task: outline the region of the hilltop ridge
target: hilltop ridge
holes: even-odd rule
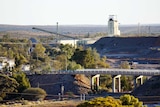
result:
[[[106,55],[107,57],[111,57],[116,56],[123,57],[140,58],[151,58],[160,57],[160,50],[159,52],[160,44],[160,36],[156,37],[104,37],[95,42],[92,46],[93,47],[97,49],[101,54],[102,55]]]

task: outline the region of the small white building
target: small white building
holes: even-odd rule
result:
[[[5,57],[0,57],[0,70],[1,70],[6,67],[10,70],[14,68],[15,66],[15,60],[13,59],[9,59]]]
[[[119,23],[118,23],[116,15],[111,15],[109,16],[108,25],[108,36],[112,37],[115,36],[120,36]]]
[[[60,41],[59,39],[59,44],[63,44],[64,45],[68,44],[74,46],[72,47],[77,47],[77,41],[80,41],[77,39],[65,39],[63,40],[62,38]]]
[[[22,71],[27,72],[31,71],[30,70],[30,65],[28,64],[26,65],[22,65]]]

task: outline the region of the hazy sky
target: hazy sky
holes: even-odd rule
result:
[[[6,24],[27,25],[56,25],[56,22],[60,22],[58,23],[62,25],[84,24],[103,25],[107,25],[108,17],[110,15],[117,15],[118,20],[120,24],[139,24],[137,23],[146,24],[160,24],[160,0],[0,0],[0,24]]]

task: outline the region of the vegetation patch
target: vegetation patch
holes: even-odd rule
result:
[[[136,98],[133,96],[127,94],[122,96],[121,95],[120,99],[116,99],[112,97],[108,96],[104,98],[105,97],[100,97],[92,99],[89,101],[87,101],[78,105],[77,107],[142,107],[143,103],[144,102],[141,102],[137,99],[139,98]]]
[[[29,88],[25,90],[24,91],[22,97],[26,100],[43,100],[46,96],[47,95],[45,91],[43,89],[39,88]]]

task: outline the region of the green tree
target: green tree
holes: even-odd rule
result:
[[[17,87],[19,86],[18,82],[13,78],[11,78],[5,75],[1,75],[0,73],[0,99],[1,99],[5,98],[7,93],[16,92],[17,91]]]
[[[20,69],[21,65],[27,63],[29,61],[25,58],[27,57],[24,57],[20,52],[19,54],[15,54],[15,60],[16,68]]]
[[[97,49],[88,48],[84,50],[82,49],[76,49],[74,54],[71,59],[76,62],[76,63],[81,65],[85,68],[108,68],[109,66],[110,65],[106,63],[106,58],[104,55],[101,59],[99,53],[95,50]]]
[[[121,79],[121,86],[123,91],[131,91],[133,89],[132,80],[133,82],[133,77],[129,76],[122,76]]]
[[[131,68],[129,62],[127,61],[123,61],[122,63],[121,61],[120,68],[125,69],[130,69]]]
[[[72,60],[76,62],[78,64],[82,65],[83,67],[83,60],[85,52],[84,50],[76,49],[73,56],[72,55]]]
[[[79,64],[78,64],[74,61],[68,63],[68,68],[67,66],[68,70],[73,70],[80,69],[84,68]]]
[[[74,54],[72,58],[72,60],[73,60],[77,63],[81,65],[85,68],[94,68],[95,67],[94,56],[93,56],[91,48],[89,48],[85,50],[80,51],[82,50],[77,49]]]
[[[84,55],[83,64],[85,68],[95,68],[96,67],[96,63],[94,62],[95,58],[94,60],[94,54],[93,56],[91,48],[89,48],[84,52],[85,54]]]
[[[16,72],[18,73],[13,73],[13,77],[19,84],[19,86],[17,88],[18,92],[22,92],[26,89],[30,87],[30,83],[29,80],[23,72]]]
[[[102,89],[103,90],[110,91],[112,88],[112,79],[111,75],[106,75],[104,74],[100,76],[100,86]]]
[[[37,59],[37,61],[39,57],[43,58],[44,57],[46,48],[41,44],[39,43],[38,45],[37,43],[33,52],[33,56],[34,54],[35,56]]]
[[[57,70],[65,70],[66,68],[67,65],[68,67],[66,56],[62,54],[63,55],[60,55],[56,56],[55,61],[54,59],[53,67]]]
[[[97,66],[96,64],[97,68],[109,68],[111,66],[105,61],[107,60],[106,56],[103,56],[102,59],[101,57],[99,61],[97,61]]]
[[[71,57],[74,53],[75,48],[71,45],[67,44],[65,45],[61,44],[60,46],[61,54],[65,54],[68,60],[69,59],[71,58]]]

